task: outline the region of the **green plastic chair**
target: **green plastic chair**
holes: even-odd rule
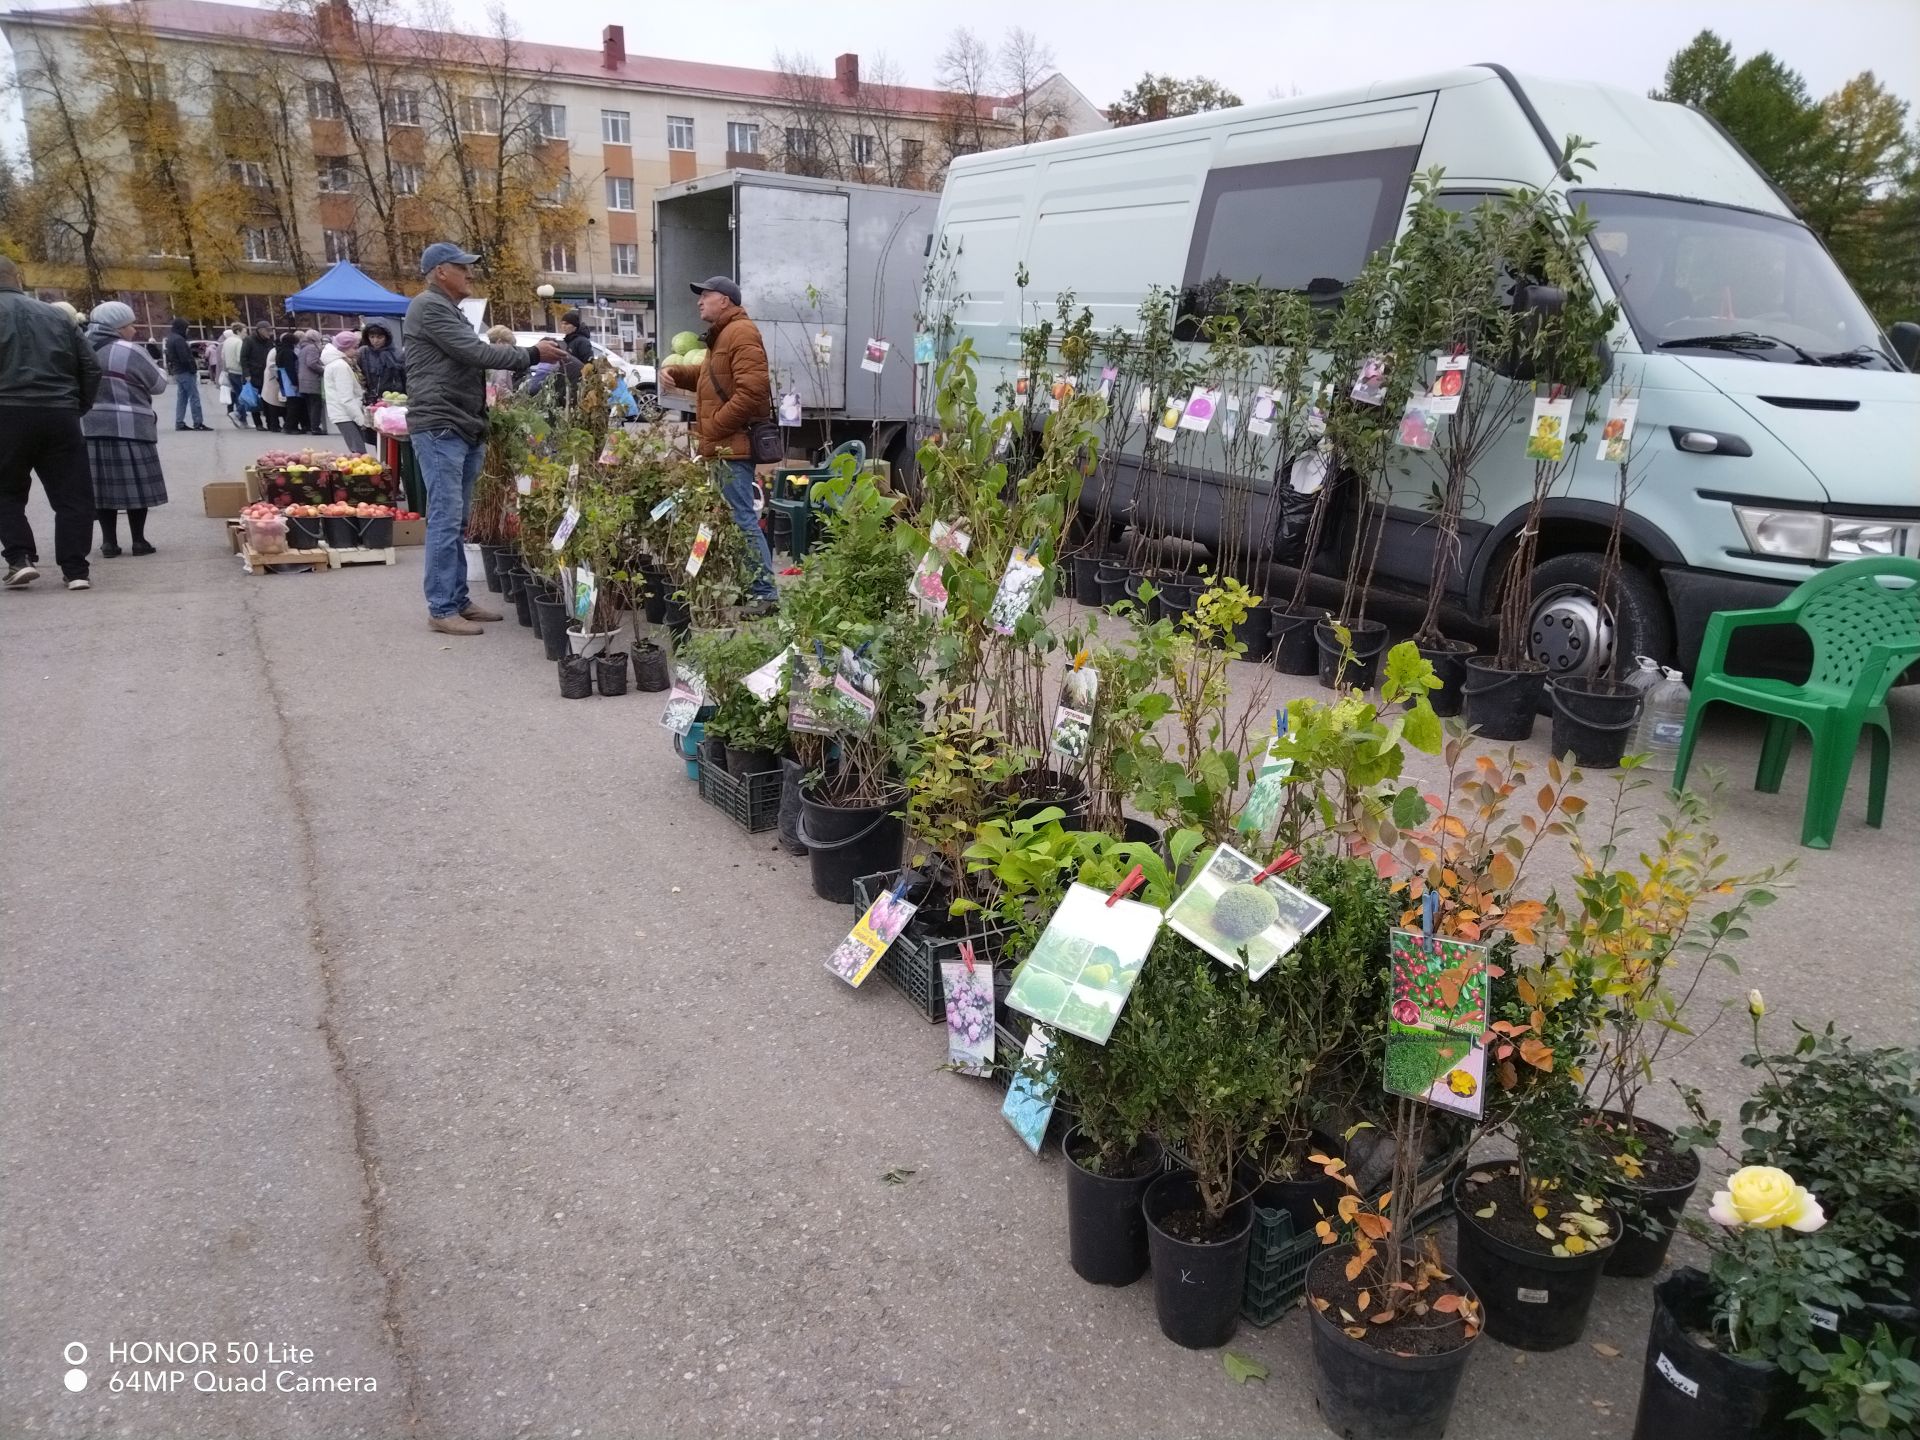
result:
[[[1708,618],[1684,733],[1676,758],[1674,787],[1683,789],[1703,711],[1718,701],[1770,716],[1755,783],[1756,791],[1777,794],[1790,752],[1795,725],[1808,730],[1814,751],[1800,843],[1811,848],[1830,848],[1862,729],[1870,728],[1872,747],[1867,820],[1876,829],[1882,822],[1891,749],[1891,728],[1885,700],[1892,685],[1909,663],[1920,658],[1920,561],[1889,557],[1859,559],[1836,567],[1804,583],[1774,608],[1718,612]],[[1736,629],[1793,624],[1808,635],[1813,647],[1812,672],[1803,684],[1724,673],[1728,645]]]

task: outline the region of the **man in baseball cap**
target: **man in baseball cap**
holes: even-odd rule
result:
[[[732,278],[724,275],[716,275],[702,282],[690,283],[690,290],[697,295],[703,295],[710,292],[723,296],[734,305],[740,305],[742,301],[741,291]],[[708,318],[703,310],[702,319]]]

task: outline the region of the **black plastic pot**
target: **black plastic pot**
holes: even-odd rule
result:
[[[383,549],[392,547],[394,519],[389,516],[360,519],[355,522],[358,544],[367,549]],[[497,578],[497,559],[495,569],[487,571],[487,589],[497,593],[501,588]],[[483,566],[485,570],[485,560],[489,547],[482,547]]]
[[[813,892],[826,901],[850,905],[854,897],[853,882],[857,877],[900,869],[904,840],[904,821],[893,812],[903,799],[897,794],[878,806],[842,807],[801,789],[801,815],[797,838],[809,854]]]
[[[1553,679],[1548,687],[1552,705],[1551,752],[1555,757],[1572,753],[1576,764],[1584,768],[1618,768],[1641,709],[1642,693],[1630,686],[1582,677],[1564,676]]]
[[[669,690],[671,683],[670,668],[666,651],[649,641],[632,650],[632,665],[635,688],[639,691],[651,693]]]
[[[1563,1348],[1580,1338],[1611,1247],[1603,1247],[1563,1258],[1510,1244],[1481,1227],[1463,1190],[1468,1180],[1464,1174],[1455,1180],[1457,1250],[1456,1265],[1460,1277],[1473,1287],[1482,1302],[1485,1332],[1499,1342],[1524,1350],[1547,1351]],[[1620,1231],[1619,1215],[1609,1208],[1604,1213],[1617,1237]]]
[[[1154,585],[1150,576],[1138,573],[1130,573],[1123,582],[1123,596],[1135,605],[1137,614],[1141,620],[1150,624],[1160,619],[1165,613],[1162,598],[1155,585],[1152,598],[1142,598],[1142,587]]]
[[[779,760],[777,753],[762,749],[746,749],[727,744],[726,749],[726,768],[730,774],[741,777],[768,772],[777,768]]]
[[[1662,1187],[1645,1186],[1620,1179],[1609,1184],[1609,1195],[1621,1209],[1624,1229],[1620,1237],[1610,1249],[1603,1273],[1611,1277],[1642,1278],[1656,1274],[1664,1264],[1677,1222],[1698,1182],[1701,1166],[1696,1152],[1686,1151],[1691,1164],[1691,1177],[1684,1182]],[[1624,1116],[1607,1111],[1609,1118],[1624,1122]],[[1663,1134],[1671,1144],[1672,1133],[1654,1125]],[[1639,1121],[1642,1126],[1651,1126],[1651,1122]]]
[[[676,643],[683,641],[691,628],[691,603],[683,599],[667,598],[664,602],[663,621],[670,635]]]
[[[1090,554],[1073,556],[1071,567],[1074,597],[1079,603],[1089,606],[1102,603],[1102,591],[1100,581],[1100,573],[1105,563],[1100,557]]]
[[[1126,587],[1129,576],[1124,565],[1109,561],[1099,561],[1096,568],[1098,604],[1110,609],[1127,597]]]
[[[1547,672],[1544,666],[1515,670],[1502,667],[1490,656],[1472,656],[1465,662],[1468,674],[1463,686],[1463,715],[1468,724],[1477,727],[1483,740],[1523,740],[1530,737],[1545,694]]]
[[[1135,1153],[1133,1173],[1118,1177],[1101,1176],[1083,1167],[1074,1156],[1077,1128],[1064,1135],[1061,1147],[1069,1162],[1066,1183],[1070,1261],[1075,1272],[1089,1283],[1112,1286],[1130,1286],[1146,1271],[1149,1262],[1147,1225],[1141,1202],[1146,1189],[1162,1172],[1162,1149],[1158,1141],[1144,1136]]]
[[[1148,577],[1157,593],[1161,617],[1172,618],[1192,612],[1203,583],[1191,576]]]
[[[1307,1312],[1311,1333],[1316,1403],[1323,1423],[1342,1440],[1442,1440],[1473,1345],[1473,1339],[1450,1351],[1433,1355],[1397,1354],[1346,1335],[1337,1319],[1309,1303]],[[1350,1246],[1322,1250],[1309,1264],[1305,1289],[1310,1301],[1316,1294],[1316,1276],[1334,1273],[1350,1259]]]
[[[503,584],[500,576],[498,546],[482,545],[480,549],[484,577],[486,588],[492,593],[503,593]]]
[[[604,696],[614,696],[626,694],[628,687],[628,652],[622,650],[593,656],[595,681],[600,694]]]
[[[516,619],[521,626],[531,627],[534,622],[532,605],[534,593],[530,575],[522,570],[517,570],[509,576],[507,592],[514,604]]]
[[[1315,639],[1315,627],[1323,612],[1293,612],[1276,610],[1270,618],[1271,663],[1276,672],[1299,676],[1315,674],[1318,667],[1318,646]]]
[[[504,549],[496,565],[496,572],[501,584],[501,592],[509,601],[520,585],[521,573],[517,562]]]
[[[287,527],[287,543],[290,549],[317,549],[321,543],[323,533],[320,519],[316,517],[294,516],[288,515],[286,519]]]
[[[1432,665],[1441,683],[1441,688],[1428,692],[1428,700],[1436,715],[1445,718],[1459,716],[1463,702],[1463,687],[1466,676],[1466,660],[1477,652],[1470,642],[1441,640],[1436,646],[1416,645],[1418,653]]]
[[[1362,690],[1373,688],[1377,681],[1380,660],[1386,646],[1387,630],[1382,622],[1363,620],[1349,623],[1350,647],[1355,659],[1341,672],[1343,648],[1331,622],[1322,619],[1314,624],[1313,631],[1317,652],[1317,673],[1322,687],[1333,688],[1338,682]]]
[[[1268,657],[1270,642],[1270,612],[1257,606],[1250,610],[1245,618],[1234,627],[1234,636],[1243,648],[1243,652],[1238,658],[1249,663],[1265,663]]]
[[[1150,1263],[1154,1276],[1156,1314],[1164,1336],[1190,1350],[1225,1345],[1237,1327],[1243,1294],[1253,1221],[1252,1199],[1243,1195],[1228,1206],[1229,1235],[1209,1244],[1184,1241],[1162,1229],[1160,1222],[1172,1213],[1199,1207],[1197,1189],[1191,1171],[1165,1172],[1150,1183],[1141,1200],[1149,1234]]]
[[[664,585],[657,576],[649,576],[647,581],[649,589],[644,604],[645,614],[649,623],[659,625],[665,622],[667,610],[667,593]]]
[[[1633,1434],[1636,1440],[1768,1440],[1791,1433],[1786,1417],[1799,1400],[1797,1388],[1779,1367],[1741,1359],[1700,1344],[1690,1335],[1711,1332],[1711,1290],[1706,1276],[1696,1269],[1682,1268],[1654,1287],[1655,1300],[1643,1366],[1642,1385]]]
[[[593,657],[564,654],[558,658],[558,674],[560,691],[563,698],[575,699],[591,697],[594,688]]]
[[[1039,794],[1020,803],[1014,811],[1014,819],[1029,819],[1051,806],[1058,806],[1064,813],[1060,823],[1063,831],[1085,830],[1088,802],[1086,782],[1079,777],[1052,771],[1026,771],[1018,780],[1029,782],[1019,786],[1020,792],[1032,795],[1037,789]]]
[[[1149,822],[1131,817],[1123,817],[1122,826],[1122,840],[1126,842],[1145,843],[1159,849],[1163,842],[1163,832],[1159,827]]]
[[[781,757],[782,787],[778,827],[779,843],[787,853],[796,856],[806,854],[806,846],[798,839],[802,810],[801,790],[805,771],[800,762],[788,757]]]
[[[1347,1192],[1343,1185],[1303,1159],[1301,1172],[1290,1178],[1259,1181],[1257,1167],[1243,1160],[1237,1173],[1238,1180],[1250,1193],[1257,1208],[1283,1211],[1291,1217],[1294,1235],[1310,1235],[1319,1220],[1334,1215],[1340,1198]],[[1309,1148],[1324,1153],[1336,1153],[1333,1141],[1316,1136]]]
[[[357,548],[359,542],[355,522],[351,517],[339,516],[323,516],[320,521],[324,540],[329,547],[337,549]]]
[[[571,653],[566,633],[568,622],[567,607],[559,600],[543,594],[537,597],[534,603],[538,614],[537,623],[547,660],[558,661]]]

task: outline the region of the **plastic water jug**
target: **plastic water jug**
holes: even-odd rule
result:
[[[1644,769],[1670,774],[1674,769],[1679,746],[1683,737],[1690,701],[1690,690],[1678,670],[1662,667],[1661,677],[1651,685],[1644,697],[1631,751],[1648,756]]]
[[[1651,656],[1636,656],[1633,667],[1621,677],[1621,683],[1639,692],[1643,698],[1662,677],[1662,667]]]

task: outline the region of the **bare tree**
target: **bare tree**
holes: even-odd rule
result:
[[[941,168],[955,156],[987,150],[993,78],[997,65],[996,56],[974,31],[960,26],[951,33],[936,62],[936,81],[949,97],[941,126],[945,155]]]
[[[867,136],[865,163],[855,162],[855,179],[894,187],[913,183],[907,153],[901,141],[917,139],[903,109],[904,95],[899,65],[882,52],[865,67],[852,100],[850,119],[854,134]],[[850,147],[859,143],[850,138]]]
[[[762,146],[770,165],[786,173],[842,180],[849,179],[850,145],[843,107],[836,102],[837,81],[808,54],[775,51],[775,96],[760,110],[763,131]]]
[[[1007,143],[1024,144],[1056,137],[1064,132],[1067,117],[1054,89],[1045,83],[1059,73],[1054,52],[1031,32],[1017,26],[1008,29],[993,63],[992,78],[1006,98],[999,114],[1013,130]]]

